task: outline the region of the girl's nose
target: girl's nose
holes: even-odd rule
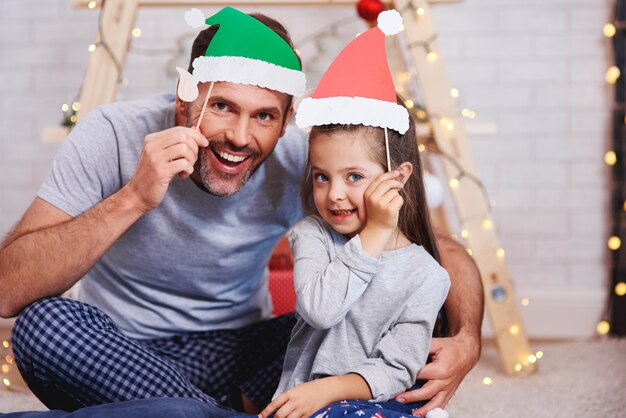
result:
[[[338,186],[332,186],[330,191],[329,196],[332,201],[341,201],[345,199],[345,193],[342,187]]]

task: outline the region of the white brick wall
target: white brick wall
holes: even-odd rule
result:
[[[432,13],[452,83],[461,91],[460,102],[478,113],[474,123],[495,123],[498,134],[470,137],[477,165],[491,196],[499,202],[494,214],[518,294],[560,291],[565,299],[570,292],[578,302],[582,291],[603,292],[607,272],[605,243],[609,220],[607,212],[609,174],[602,161],[609,134],[611,91],[602,80],[611,53],[601,30],[610,13],[609,0],[467,0],[459,3],[433,6]],[[88,62],[87,46],[94,41],[98,11],[71,9],[67,0],[0,1],[0,78],[4,81],[0,89],[0,234],[7,233],[29,204],[44,177],[58,144],[42,143],[39,138],[44,127],[57,125],[61,119],[60,104],[73,100]],[[167,52],[154,57],[130,52],[124,74],[130,84],[119,88],[119,98],[135,98],[171,89],[172,83],[164,69],[173,54]],[[144,48],[176,49],[175,38],[189,31],[181,17],[183,9],[154,9],[141,11],[137,22],[144,34],[133,43]],[[301,8],[285,7],[245,8],[246,12],[260,9],[286,23],[296,41],[340,17],[354,15],[352,7],[324,9],[309,5]],[[348,39],[363,26],[357,19],[339,30]],[[317,52],[312,42],[300,47],[305,61]]]

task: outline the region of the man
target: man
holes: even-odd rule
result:
[[[271,71],[239,65],[240,78],[201,79],[198,98],[189,103],[168,95],[145,101],[105,105],[87,115],[64,142],[36,199],[0,247],[0,281],[4,290],[0,303],[0,316],[11,317],[21,313],[14,327],[13,341],[16,363],[32,391],[49,407],[70,410],[89,405],[152,397],[184,397],[249,411],[264,407],[270,399],[280,376],[283,355],[294,318],[290,316],[269,319],[271,303],[267,290],[267,261],[278,239],[302,217],[297,186],[307,153],[304,137],[286,125],[292,113],[292,86],[273,85],[274,64],[285,58],[261,57]],[[446,308],[452,337],[432,340],[431,361],[416,377],[429,380],[421,389],[400,395],[400,401],[432,400],[415,414],[445,405],[479,356],[482,291],[476,268],[461,246],[442,236],[438,240],[443,263],[453,280]],[[261,14],[251,19],[227,7],[206,21],[214,26],[201,32],[193,45],[190,72],[195,58],[226,53],[240,57],[242,44],[223,36],[227,28],[240,28],[249,43],[279,34],[282,40],[273,39],[268,53],[289,45],[291,63],[296,56],[284,27]],[[79,302],[56,297],[82,278]]]

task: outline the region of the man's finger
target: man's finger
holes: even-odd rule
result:
[[[403,403],[410,403],[427,400],[431,399],[433,397],[445,387],[445,383],[441,381],[428,381],[420,388],[405,392],[395,397],[396,400],[404,399]]]
[[[441,392],[434,397],[426,404],[420,408],[417,409],[412,412],[412,415],[415,416],[425,417],[428,412],[438,407],[443,408],[446,406],[447,402],[445,399],[445,392]]]
[[[416,377],[419,380],[426,380],[430,381],[435,380],[447,379],[450,377],[449,370],[447,370],[447,365],[435,359],[431,363],[427,363],[419,372]]]

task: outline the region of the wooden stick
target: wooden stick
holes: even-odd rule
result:
[[[391,171],[391,164],[389,147],[388,134],[387,128],[385,126],[384,130],[385,138],[386,151],[387,161],[388,172]]]
[[[199,127],[203,117],[206,107],[214,85],[214,81],[212,81],[206,96],[204,102],[196,127],[196,131],[199,131]]]

